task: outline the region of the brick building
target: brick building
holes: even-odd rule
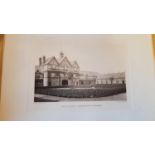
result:
[[[125,82],[125,74],[123,73],[116,73],[104,75],[98,74],[100,73],[90,72],[84,72],[80,70],[80,67],[77,61],[70,61],[67,56],[63,55],[65,54],[61,52],[58,58],[57,58],[54,56],[46,59],[45,55],[41,58],[39,58],[39,64],[40,65],[36,66],[35,77],[35,86],[38,87],[42,86],[46,87],[55,86],[62,86],[85,87],[92,87],[96,85],[97,84],[110,84],[115,83],[124,84]]]

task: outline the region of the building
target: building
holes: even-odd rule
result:
[[[39,64],[40,65],[36,66],[35,79],[35,86],[38,87],[43,87],[41,86],[48,87],[65,87],[69,86],[76,87],[93,87],[97,84],[112,84],[117,83],[124,84],[125,82],[125,74],[123,73],[116,73],[104,75],[98,73],[92,72],[85,72],[80,70],[80,67],[77,61],[70,61],[67,56],[63,55],[65,54],[61,52],[58,58],[57,58],[54,56],[46,59],[45,55],[41,58],[39,58]]]
[[[123,72],[121,73],[116,73],[106,74],[98,76],[97,80],[97,84],[125,84],[126,82],[125,77],[125,73]]]

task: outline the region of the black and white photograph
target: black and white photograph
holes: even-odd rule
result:
[[[89,35],[71,34],[69,35],[42,35],[34,36],[38,38],[40,50],[39,54],[36,58],[35,75],[35,87],[34,102],[59,102],[82,101],[123,101],[127,100],[126,94],[125,59],[126,53],[123,49],[123,45],[117,43],[117,39],[116,35]]]

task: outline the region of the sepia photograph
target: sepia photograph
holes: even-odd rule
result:
[[[34,82],[35,86],[34,93],[34,102],[61,102],[84,101],[127,101],[126,88],[126,52],[123,47],[124,47],[118,40],[120,36],[118,35],[106,35],[102,34],[98,35],[88,35],[74,34],[54,35],[34,35],[38,40],[39,51],[40,50],[36,56],[35,65],[35,77]]]

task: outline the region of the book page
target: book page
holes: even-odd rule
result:
[[[87,44],[87,39],[83,45],[84,36],[74,43],[72,42],[78,38],[65,38],[62,45],[57,35],[56,40],[52,36],[27,35],[23,34],[23,35],[16,34],[12,35],[7,34],[5,37],[5,46],[3,64],[3,79],[1,101],[1,107],[3,107],[3,120],[83,120],[154,120],[155,108],[155,98],[154,91],[155,89],[153,51],[151,35],[121,35],[120,39],[117,34],[112,36],[108,39],[105,35],[105,40],[99,44],[100,39],[96,35],[98,41],[94,42],[94,37],[90,38],[91,43]],[[121,96],[116,94],[117,99],[110,96],[110,100],[105,100],[104,96],[100,96],[98,95],[105,95],[99,92],[102,91],[102,86],[106,86],[108,92],[118,81],[110,78],[110,79],[104,81],[104,76],[97,76],[100,74],[107,75],[107,72],[111,73],[116,72],[123,72],[126,71],[125,82],[119,81],[121,85],[127,84],[127,100],[120,101]],[[44,60],[50,60],[49,57],[56,57],[57,59],[52,59],[49,64],[52,68],[47,69],[51,72],[50,76],[43,76],[49,78],[48,82],[40,76],[42,72],[40,67],[40,72],[39,75],[35,67]],[[80,66],[80,69],[76,77],[70,74],[62,75],[64,72],[69,73],[70,62],[74,61],[78,61],[74,65],[77,70]],[[56,94],[45,94],[45,99],[40,95],[39,85],[43,89],[47,89],[51,93],[58,93]],[[66,58],[58,65],[63,64],[62,66],[57,66],[56,60],[58,60],[59,56],[63,56],[63,54],[59,55],[62,50]],[[96,83],[95,84],[91,77],[90,72],[96,75],[95,78]],[[89,71],[87,76],[82,76],[83,71]],[[127,59],[122,55],[123,51],[127,52]],[[79,91],[79,96],[73,97],[70,95],[78,94],[74,91]],[[65,66],[65,70],[59,68],[57,71],[56,67],[62,67]],[[57,78],[57,74],[53,74],[54,72],[61,73]],[[85,86],[88,93],[81,93],[81,91],[85,92]],[[94,91],[99,85],[99,91]],[[92,101],[80,101],[88,99]],[[99,51],[103,49],[103,53]],[[95,92],[95,96],[91,95]],[[67,92],[70,96],[66,96]],[[56,98],[56,102],[52,102]],[[39,101],[40,102],[34,102],[34,100]],[[36,96],[40,98],[33,98]],[[115,45],[113,44],[115,39]],[[97,95],[97,101],[95,100]],[[44,102],[50,100],[50,102]],[[86,51],[85,53],[81,51]]]

